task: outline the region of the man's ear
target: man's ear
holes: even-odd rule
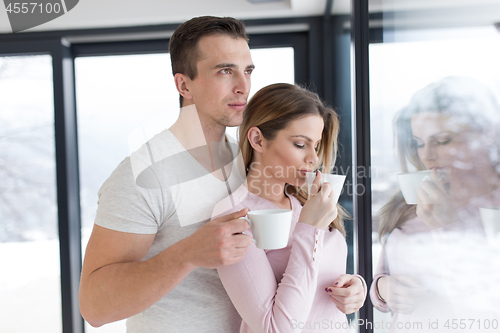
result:
[[[250,128],[247,134],[247,139],[249,140],[250,144],[254,150],[260,153],[262,153],[264,148],[264,139],[261,130],[257,127],[253,127],[251,128]]]
[[[190,91],[189,90],[189,85],[190,79],[185,74],[177,73],[174,77],[176,88],[181,96],[186,99],[192,99],[192,95]]]

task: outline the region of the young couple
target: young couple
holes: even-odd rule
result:
[[[119,165],[99,191],[99,203],[94,228],[86,250],[80,286],[80,308],[85,319],[95,327],[128,317],[127,332],[292,332],[292,323],[321,322],[345,323],[345,314],[357,311],[363,305],[367,288],[362,277],[345,274],[347,253],[341,207],[334,202],[332,186],[327,183],[320,187],[321,173],[317,173],[315,190],[309,201],[304,193],[305,171],[328,170],[335,161],[339,123],[337,115],[313,93],[293,85],[277,84],[263,88],[247,103],[253,66],[244,27],[241,22],[230,18],[200,17],[186,22],[177,29],[170,41],[170,50],[176,86],[181,96],[181,111],[176,124],[156,136]],[[270,207],[293,209],[292,228],[287,248],[267,251],[257,249],[247,233],[248,223],[241,219],[248,211]],[[232,211],[210,220],[216,204],[244,189],[245,197],[234,205]],[[240,126],[240,136],[238,145],[225,135],[226,126]],[[264,191],[268,183],[274,191]],[[311,331],[321,330],[316,324]]]

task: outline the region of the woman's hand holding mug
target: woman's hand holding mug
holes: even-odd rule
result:
[[[337,208],[336,196],[334,195],[333,186],[329,183],[325,183],[321,187],[321,182],[322,176],[320,171],[318,171],[315,179],[311,187],[311,198],[307,200],[303,207],[299,218],[299,222],[305,223],[313,226],[319,229],[326,229],[331,222],[336,218],[338,213]]]
[[[449,183],[445,173],[439,174],[434,168],[431,172],[432,181],[429,179],[424,179],[417,191],[417,203],[416,212],[417,216],[423,220],[426,225],[432,229],[438,228],[449,224],[458,221],[458,217],[456,212],[456,208],[451,199],[449,191]]]

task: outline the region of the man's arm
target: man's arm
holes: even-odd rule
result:
[[[237,218],[246,215],[247,209],[216,219],[205,224],[190,236],[174,244],[155,256],[145,261],[141,261],[147,253],[156,235],[146,235],[127,233],[111,230],[95,225],[87,247],[82,272],[80,287],[80,309],[83,317],[93,326],[101,326],[107,323],[127,318],[143,311],[158,301],[176,286],[193,270],[198,267],[214,268],[232,264],[241,260],[252,242],[250,237],[240,233],[248,229],[247,222]]]

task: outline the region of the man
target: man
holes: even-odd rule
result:
[[[235,152],[225,137],[225,127],[240,125],[250,86],[250,77],[253,67],[243,23],[231,18],[199,17],[186,22],[175,31],[170,41],[170,50],[175,83],[181,97],[181,113],[173,126],[153,138],[139,150],[121,163],[99,190],[99,203],[94,228],[87,247],[80,284],[80,308],[83,316],[93,327],[127,318],[127,332],[238,332],[241,320],[224,290],[214,268],[232,264],[241,260],[252,242],[249,236],[241,233],[249,228],[247,222],[237,218],[246,215],[247,210],[208,221],[214,204],[242,183],[234,169]]]

